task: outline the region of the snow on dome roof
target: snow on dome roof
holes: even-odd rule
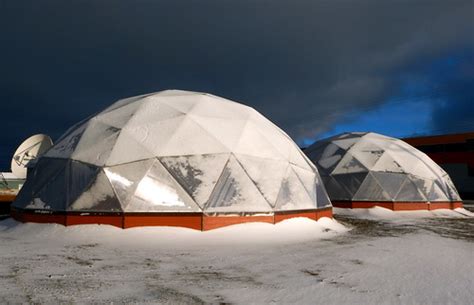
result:
[[[437,202],[452,202],[461,200],[448,174],[425,154],[401,140],[371,132],[367,133],[361,133],[352,132],[338,135],[318,141],[306,149],[305,153],[317,166],[331,200],[352,201]]]
[[[272,213],[276,211],[305,210],[329,206],[330,202],[322,185],[316,168],[284,132],[252,108],[223,98],[203,93],[173,90],[159,92],[120,100],[103,111],[72,126],[38,162],[34,178],[28,179],[13,207],[20,209],[37,209],[61,211],[148,212],[191,212],[218,213]]]

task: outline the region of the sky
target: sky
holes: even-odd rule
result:
[[[474,2],[459,0],[389,0],[383,1],[361,0],[251,0],[169,0],[91,0],[51,1],[0,0],[0,97],[3,131],[0,135],[0,169],[7,170],[14,150],[25,138],[36,133],[45,133],[56,139],[71,125],[121,98],[168,89],[177,89],[207,92],[252,106],[283,129],[301,146],[309,145],[315,140],[346,131],[373,131],[396,137],[474,131]]]

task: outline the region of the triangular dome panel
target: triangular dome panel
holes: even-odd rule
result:
[[[148,159],[104,168],[104,172],[105,172],[120,202],[123,210],[127,206],[136,189],[138,185],[145,175],[149,170],[155,161],[155,158]]]
[[[68,193],[64,191],[59,193],[58,190],[67,190],[68,174],[68,168],[67,164],[63,168],[56,173],[42,188],[38,190],[33,192],[32,198],[28,204],[25,208],[28,209],[41,209],[64,212],[66,209],[68,197]]]
[[[355,158],[367,168],[372,169],[379,159],[383,153],[383,149],[381,148],[371,141],[365,140],[364,138],[356,143],[350,148],[350,152],[355,156]]]
[[[355,200],[364,201],[392,201],[389,195],[378,182],[371,173],[368,173],[362,184],[352,198]]]
[[[122,208],[120,203],[111,185],[108,180],[106,175],[102,169],[96,176],[94,181],[89,188],[85,191],[73,202],[68,206],[68,211],[98,211],[117,212],[121,212]]]
[[[144,126],[158,122],[179,117],[186,115],[187,114],[174,108],[166,104],[162,103],[156,103],[153,99],[149,99],[140,106],[133,114],[127,122],[126,127],[132,129],[140,126]]]
[[[401,188],[406,178],[406,175],[402,174],[391,173],[381,172],[371,172],[371,173],[384,190],[389,196],[391,200],[395,200],[395,199]]]
[[[208,155],[196,155],[188,156],[166,157],[159,158],[161,162],[176,180],[198,204],[202,207],[206,204],[231,154],[210,154]]]
[[[225,119],[219,118],[200,117],[198,116],[190,115],[189,117],[209,134],[219,141],[229,152],[234,150],[237,146],[241,139],[242,134],[244,128],[248,121],[246,120]]]
[[[143,143],[136,139],[136,134],[130,134],[126,129],[122,129],[111,152],[110,153],[105,165],[106,166],[111,166],[118,165],[151,158],[155,156],[150,147],[146,147]]]
[[[201,209],[176,181],[161,163],[158,159],[155,161],[144,177],[140,180],[130,201],[124,208],[125,211],[146,212],[199,212]]]
[[[166,94],[166,95],[161,94],[158,96],[152,98],[179,111],[187,114],[203,99],[203,94],[189,95],[181,95],[183,94],[175,95],[170,95]]]
[[[399,192],[395,198],[396,201],[406,202],[417,201],[427,201],[427,199],[421,193],[418,189],[416,185],[413,181],[407,177],[403,183]]]
[[[403,168],[391,155],[391,153],[384,151],[383,153],[372,168],[369,170],[374,171],[386,172],[397,173],[406,173]]]
[[[242,211],[255,212],[269,212],[273,210],[261,193],[235,158],[236,157],[231,156],[222,173],[212,193],[208,202],[205,207],[204,212],[209,213],[223,212],[230,213],[238,213]]]
[[[138,103],[130,103],[120,107],[114,111],[102,113],[93,118],[92,121],[100,122],[106,125],[116,127],[114,128],[120,129],[124,127],[133,117],[137,111],[142,106],[143,102]]]
[[[318,179],[316,173],[313,171],[309,171],[301,168],[297,166],[291,165],[291,167],[296,174],[300,181],[304,187],[309,197],[315,202],[317,201],[317,195],[316,188],[318,184]]]
[[[344,188],[349,195],[351,197],[355,196],[356,192],[357,193],[368,174],[368,172],[358,172],[360,173],[342,174],[332,175],[333,178],[337,181],[340,186]]]
[[[85,122],[79,126],[75,129],[69,131],[66,135],[61,137],[56,144],[47,151],[44,155],[45,157],[56,158],[62,158],[67,159],[72,155],[76,148],[83,134],[88,126],[89,122]]]
[[[310,196],[306,190],[303,184],[297,176],[295,172],[291,166],[290,166],[287,171],[286,177],[283,180],[282,184],[276,203],[275,209],[279,211],[313,209],[317,208],[316,203]]]
[[[75,151],[71,156],[72,159],[95,165],[100,166],[104,166],[110,154],[114,147],[121,130],[114,127],[95,120],[93,120],[87,129],[83,134],[79,142]]]
[[[229,120],[239,120],[248,121],[250,114],[250,109],[245,108],[241,105],[224,100],[219,103],[219,107],[216,107],[216,98],[211,96],[206,95],[202,95],[200,102],[195,105],[188,113],[193,116],[201,117],[205,118],[209,118]]]
[[[234,155],[241,165],[271,206],[275,206],[282,182],[287,172],[289,164],[287,161],[270,160],[252,156],[239,154]]]
[[[224,146],[220,141],[198,124],[190,117],[186,116],[179,126],[174,131],[170,133],[170,137],[167,141],[163,141],[163,146],[159,145],[155,151],[156,156],[168,156],[191,155],[197,155],[217,153],[231,153],[230,149]]]
[[[279,150],[274,147],[265,136],[261,134],[253,123],[250,120],[243,129],[238,143],[234,150],[235,153],[240,154],[252,155],[257,157],[270,159],[277,160],[283,160],[288,159],[288,157],[284,157]]]
[[[340,174],[351,174],[368,172],[369,170],[350,153],[346,152],[344,156],[339,162],[332,172],[333,175]]]

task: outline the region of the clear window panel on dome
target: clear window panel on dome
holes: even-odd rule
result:
[[[406,174],[399,173],[383,172],[371,172],[371,174],[377,181],[381,186],[384,191],[388,194],[391,200],[395,199],[402,185],[406,178]]]
[[[348,193],[350,197],[354,196],[357,192],[359,189],[362,183],[368,174],[367,172],[363,173],[341,174],[336,175],[332,175],[332,176]]]
[[[242,166],[245,171],[272,207],[275,206],[278,194],[280,190],[283,179],[287,173],[289,164],[288,161],[266,159],[245,155],[235,155],[235,156]]]
[[[202,207],[205,205],[227,162],[231,154],[210,154],[208,155],[180,156],[176,157],[163,157],[159,159],[169,172],[195,201],[197,203]]]
[[[290,167],[288,170],[287,177],[283,180],[279,194],[276,203],[275,210],[283,211],[288,210],[297,210],[314,209],[318,207],[315,200],[309,196],[305,188],[300,180],[292,168]]]
[[[220,177],[213,191],[205,208],[205,213],[233,213],[256,212],[271,212],[271,207],[264,197],[233,156],[231,156]]]
[[[108,179],[104,172],[101,169],[96,175],[95,179],[91,186],[85,191],[73,202],[69,205],[68,210],[71,211],[99,211],[120,212],[122,209],[119,201],[116,196]]]
[[[321,177],[327,192],[332,200],[350,200],[353,198],[352,197],[345,188],[344,188],[331,176],[323,176]]]
[[[104,168],[104,171],[118,198],[121,203],[122,209],[124,209],[130,201],[135,191],[138,184],[145,175],[147,171],[151,168],[156,159],[148,159],[141,161],[133,162]]]
[[[409,179],[415,184],[418,190],[423,196],[425,200],[428,200],[429,194],[432,188],[433,182],[432,180],[427,179],[423,179],[416,177],[412,175],[408,175]]]
[[[431,201],[449,201],[448,195],[446,193],[443,189],[439,182],[440,181],[434,181],[432,187],[428,196],[428,200]]]
[[[33,193],[33,189],[34,183],[33,179],[27,179],[12,204],[12,206],[19,208],[24,208],[30,203]]]
[[[50,180],[44,185],[40,191],[32,196],[32,201],[24,208],[31,209],[44,209],[58,211],[65,211],[67,203],[67,181],[68,175],[66,166],[57,173],[54,177],[50,177]]]
[[[331,202],[329,197],[321,180],[321,184],[317,184],[316,189],[317,207],[320,208],[328,206],[331,206]]]
[[[461,200],[461,199],[452,181],[448,175],[447,174],[444,176],[444,180],[447,186],[447,187],[449,198],[452,201],[457,201]]]
[[[41,157],[37,163],[34,169],[34,177],[28,177],[28,180],[34,181],[34,185],[32,189],[33,195],[36,194],[42,190],[44,186],[48,184],[56,175],[65,169],[67,164],[68,164],[69,160],[56,158],[51,158]]]
[[[332,172],[332,174],[346,174],[353,173],[368,172],[368,169],[354,157],[351,153],[347,152]]]
[[[156,160],[150,169],[140,181],[136,187],[134,194],[130,200],[129,204],[125,207],[125,211],[130,212],[174,212],[178,211],[183,212],[197,212],[202,210],[200,208],[186,192],[175,180],[171,174],[166,169],[159,160]]]
[[[68,203],[72,203],[86,190],[90,187],[99,171],[98,167],[72,160],[72,161],[68,163],[68,167],[69,175],[67,193],[68,191]]]
[[[291,167],[292,169],[300,180],[306,190],[307,193],[311,199],[311,200],[315,201],[317,200],[316,196],[317,178],[317,174],[313,171],[309,169],[308,170],[302,169],[300,167],[292,165]]]
[[[353,198],[354,200],[369,201],[390,201],[391,199],[389,195],[384,191],[382,187],[374,177],[369,173],[361,185],[358,191]]]
[[[395,199],[397,201],[407,202],[418,201],[426,201],[426,199],[418,190],[417,186],[407,177]]]

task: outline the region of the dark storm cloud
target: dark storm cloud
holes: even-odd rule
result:
[[[435,107],[433,115],[433,133],[452,133],[462,131],[474,131],[474,54],[468,54],[468,56],[464,56],[459,59],[453,59],[452,68],[441,71],[435,92],[434,98],[438,98],[441,102]]]
[[[316,136],[338,121],[348,112],[369,109],[381,104],[399,90],[399,78],[420,61],[428,62],[461,48],[471,50],[474,44],[471,35],[474,30],[471,1],[212,1],[110,1],[7,1],[0,2],[1,50],[0,98],[5,115],[1,117],[8,130],[0,135],[0,143],[6,143],[10,152],[20,139],[34,132],[46,132],[56,137],[71,124],[123,97],[170,88],[205,91],[252,105],[297,139]]]

